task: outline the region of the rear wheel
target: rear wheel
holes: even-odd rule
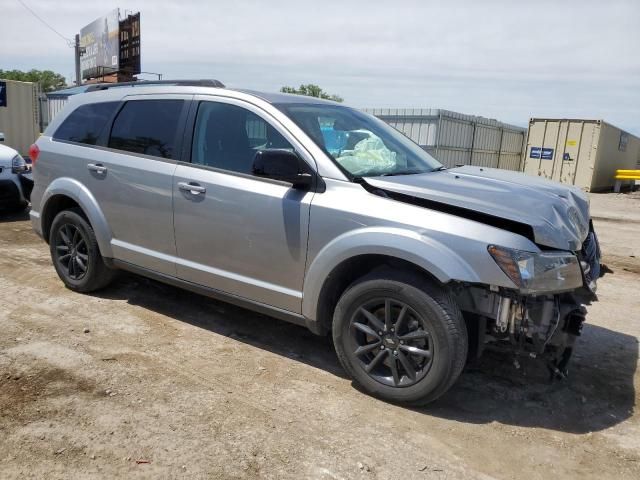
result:
[[[461,313],[448,290],[418,275],[389,271],[365,277],[353,284],[341,297],[336,307],[333,324],[333,337],[336,350],[343,367],[362,388],[373,395],[389,401],[414,405],[421,405],[431,402],[447,391],[459,376],[466,360],[468,346],[467,333]]]
[[[116,272],[106,266],[100,252],[93,229],[80,209],[63,210],[54,218],[50,232],[49,243],[52,260],[57,273],[66,286],[72,290],[85,293],[97,290],[109,284],[114,277]]]

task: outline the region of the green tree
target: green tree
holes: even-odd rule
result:
[[[285,86],[281,88],[280,92],[314,97],[331,100],[338,102],[343,102],[343,98],[337,95],[326,93],[322,88],[317,85],[313,84],[303,84],[297,89],[293,87]]]
[[[52,71],[48,70],[41,71],[39,70],[33,69],[27,72],[16,70],[4,70],[0,69],[0,79],[12,80],[38,83],[43,92],[47,92],[61,89],[66,87],[66,82],[65,77]]]

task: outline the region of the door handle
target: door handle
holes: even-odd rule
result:
[[[204,194],[206,192],[206,188],[194,182],[187,183],[185,182],[178,182],[178,187],[180,190],[188,192],[194,195]]]
[[[101,175],[106,173],[108,169],[101,164],[97,164],[89,163],[87,166],[88,170],[94,172]]]

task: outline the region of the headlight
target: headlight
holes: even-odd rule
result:
[[[536,253],[489,245],[488,251],[499,266],[520,290],[524,294],[565,291],[581,287],[583,283],[582,272],[576,256],[569,252],[542,252]]]
[[[12,160],[12,173],[17,174],[25,172],[27,170],[27,166],[25,161],[24,160],[20,155],[16,155]]]

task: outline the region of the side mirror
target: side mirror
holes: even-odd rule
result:
[[[5,141],[5,137],[4,133],[0,132],[0,142],[4,142]]]
[[[310,187],[314,177],[308,172],[300,158],[295,152],[284,149],[270,149],[258,151],[254,157],[253,168],[253,174],[257,176],[287,182],[292,184],[294,188],[301,189],[306,189]]]

